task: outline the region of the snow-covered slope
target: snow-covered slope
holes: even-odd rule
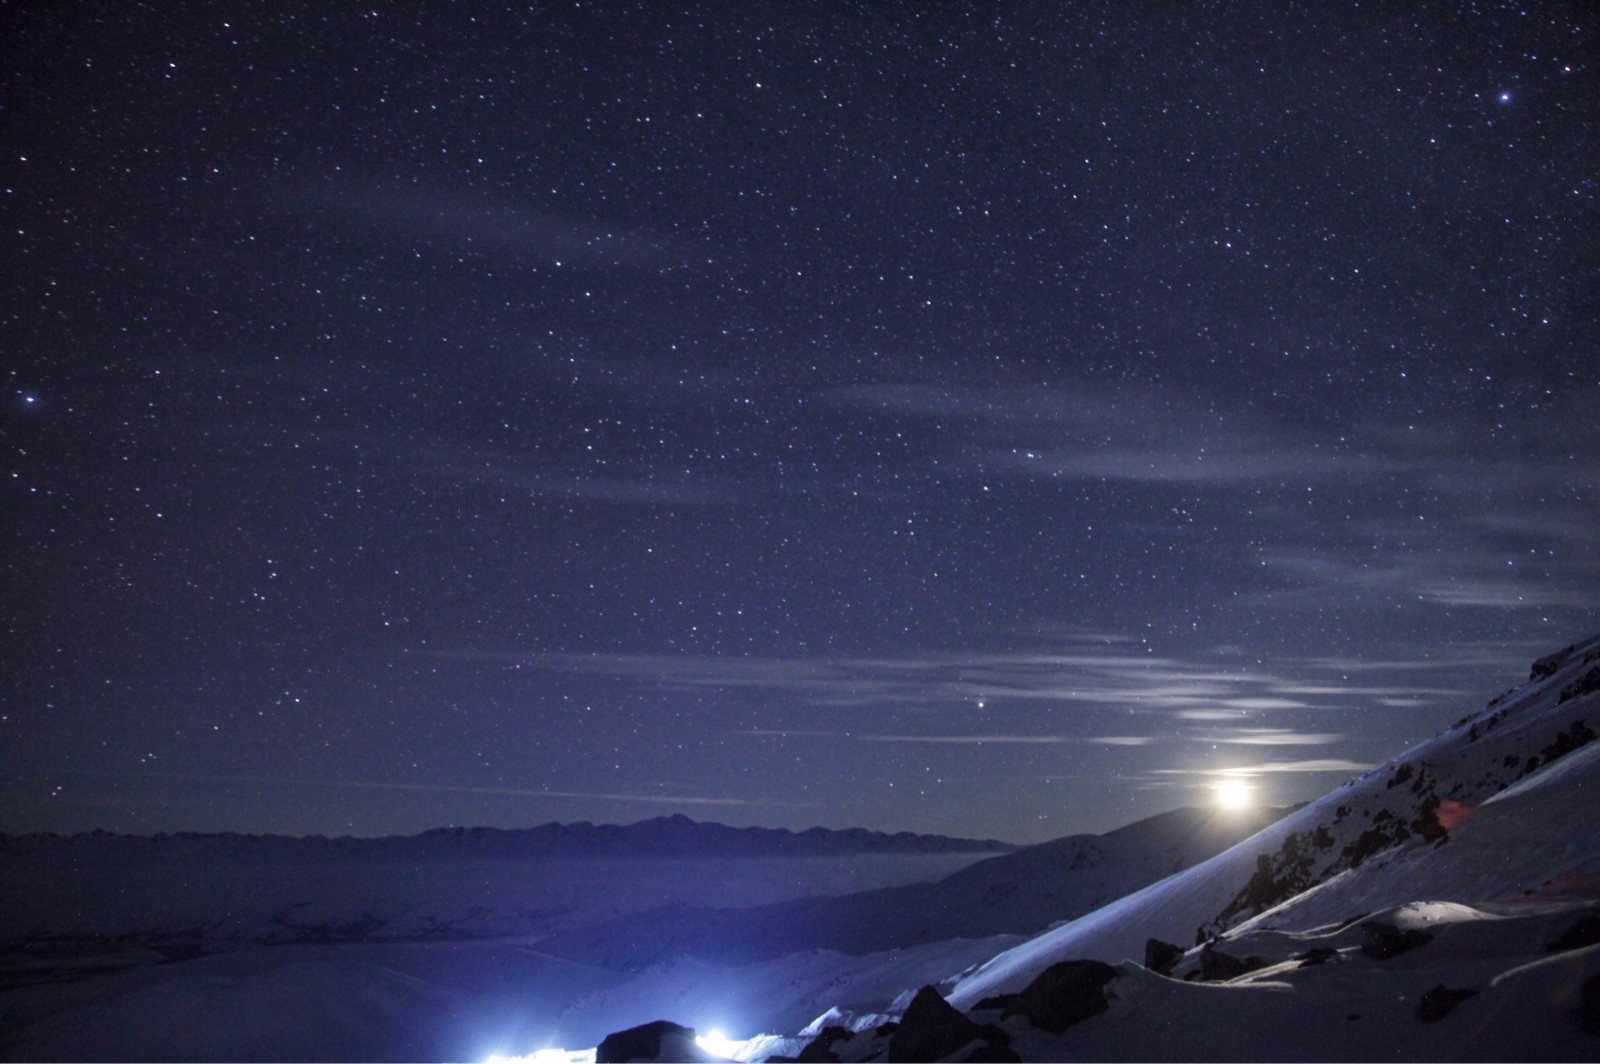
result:
[[[1302,930],[1385,906],[1435,898],[1471,902],[1507,901],[1556,893],[1600,896],[1600,820],[1593,811],[1600,788],[1600,762],[1587,747],[1600,731],[1600,637],[1539,660],[1527,682],[1438,735],[1323,797],[1224,853],[1002,954],[957,983],[950,1001],[965,1008],[992,994],[1017,990],[1060,959],[1091,958],[1109,962],[1141,958],[1150,937],[1189,947],[1245,924]]]
[[[1298,932],[1244,932],[1230,938],[1229,950],[1264,967],[1227,981],[1205,983],[1164,977],[1128,960],[1119,964],[1104,991],[1108,1011],[1052,1035],[1017,1015],[1004,1022],[1014,1053],[1026,1060],[1593,1060],[1600,1051],[1600,1027],[1584,1028],[1584,985],[1600,976],[1600,946],[1550,951],[1568,930],[1596,917],[1595,906],[1520,904],[1476,908],[1459,904],[1415,903],[1381,911],[1349,927]],[[1370,946],[1374,926],[1387,926],[1429,941],[1388,958]],[[974,1019],[996,1018],[996,1012],[979,1009]]]
[[[893,1022],[833,1009],[809,1028],[815,1039],[761,1040],[738,1048],[741,1059],[773,1050],[814,1060],[943,1059],[947,1060],[1596,1059],[1600,1050],[1600,758],[1600,648],[1599,637],[1535,662],[1529,681],[1433,738],[1217,856],[914,992],[908,985],[891,1007]]]

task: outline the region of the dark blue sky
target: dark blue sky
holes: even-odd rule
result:
[[[1265,800],[1301,801],[1436,731],[1523,676],[1528,660],[1596,629],[1600,590],[1599,17],[1585,4],[1347,6],[1288,14],[1275,5],[585,5],[77,4],[12,8],[4,15],[0,341],[4,344],[0,830],[221,830],[368,834],[675,813],[738,824],[860,826],[1040,840],[1207,799],[1220,771],[1244,771]]]

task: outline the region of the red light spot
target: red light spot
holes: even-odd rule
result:
[[[1455,799],[1442,799],[1435,812],[1440,825],[1447,830],[1451,830],[1475,815],[1476,810]]]

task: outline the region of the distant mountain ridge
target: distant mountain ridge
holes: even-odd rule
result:
[[[557,934],[540,947],[553,954],[633,971],[680,956],[742,964],[811,949],[829,949],[856,955],[953,939],[1036,933],[1057,922],[1068,920],[1210,857],[1274,823],[1291,810],[1278,808],[1231,811],[1186,807],[1147,818],[1103,835],[1082,834],[1064,837],[977,862],[938,881],[835,896],[809,897],[743,909],[699,909],[683,906],[642,911],[599,926]]]
[[[419,941],[542,934],[588,926],[668,903],[736,907],[927,881],[1014,846],[1001,842],[859,830],[737,828],[674,816],[625,825],[549,824],[527,829],[440,829],[417,835],[368,839],[207,834],[136,836],[110,834],[0,836],[0,983],[10,948],[49,953],[65,948],[96,950],[110,943],[154,944],[193,953],[226,943]]]
[[[1020,847],[999,840],[814,827],[797,833],[783,828],[735,827],[695,820],[680,814],[625,825],[552,822],[524,829],[450,827],[434,829],[415,835],[370,838],[179,832],[142,836],[98,831],[65,836],[52,833],[0,835],[0,859],[46,856],[76,859],[237,861],[330,860],[522,860],[541,857],[568,859],[799,857],[813,856],[1008,853]]]

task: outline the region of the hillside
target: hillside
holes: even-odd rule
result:
[[[1514,900],[1550,891],[1593,893],[1600,882],[1600,827],[1590,812],[1596,787],[1593,749],[1573,761],[1562,761],[1591,741],[1600,727],[1600,637],[1536,661],[1527,683],[1492,700],[1485,709],[1337,789],[1223,854],[996,958],[957,986],[953,1000],[966,1002],[1016,987],[1061,958],[1083,957],[1112,962],[1141,957],[1148,937],[1192,947],[1276,908],[1275,925],[1305,928],[1383,906],[1440,896],[1462,901]]]
[[[735,964],[765,960],[805,950],[824,949],[857,955],[954,939],[1037,933],[1052,924],[1078,917],[1108,902],[1215,855],[1281,817],[1287,810],[1223,811],[1183,807],[1104,834],[1069,836],[977,862],[938,881],[835,896],[819,896],[736,910],[677,907],[643,911],[591,928],[557,934],[541,943],[541,948],[555,955],[630,971],[684,956]]]

